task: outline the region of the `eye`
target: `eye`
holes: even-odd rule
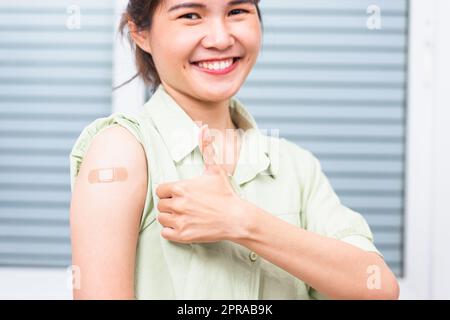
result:
[[[179,19],[181,18],[189,20],[196,20],[200,19],[200,16],[198,14],[194,13],[187,13],[187,14],[180,16]]]
[[[242,9],[234,9],[230,11],[229,15],[236,15],[244,13],[248,13],[249,11]]]

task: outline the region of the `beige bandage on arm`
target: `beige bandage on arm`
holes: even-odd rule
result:
[[[114,167],[112,168],[103,168],[91,170],[89,173],[88,178],[89,183],[103,183],[119,181],[125,181],[128,175],[127,172],[126,168],[122,167]]]

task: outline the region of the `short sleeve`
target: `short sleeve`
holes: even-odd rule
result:
[[[380,251],[375,247],[373,235],[364,217],[360,214],[343,205],[333,189],[328,179],[323,172],[319,161],[309,151],[303,150],[304,153],[302,162],[304,166],[301,170],[303,174],[302,203],[302,212],[305,217],[305,229],[322,235],[340,240],[350,244],[368,252],[374,252],[383,257]],[[327,299],[322,295],[311,287],[309,296],[313,299]]]
[[[143,146],[145,151],[144,137],[140,127],[138,118],[132,115],[129,115],[125,113],[114,113],[107,117],[97,119],[90,123],[84,128],[73,146],[69,157],[70,161],[70,175],[71,191],[73,192],[74,185],[82,163],[91,143],[96,135],[105,129],[117,124],[118,124],[127,129]],[[140,230],[143,228],[146,222],[149,203],[151,200],[151,189],[147,190],[144,213],[142,215],[140,225]],[[148,174],[148,185],[151,185],[149,173]]]
[[[306,154],[303,161],[304,165],[302,172],[303,179],[302,194],[302,213],[305,215],[306,229],[313,232],[326,236],[341,240],[367,251],[375,252],[382,256],[373,243],[373,235],[364,217],[360,214],[343,205],[333,189],[328,179],[323,172],[320,164],[317,158],[312,155],[309,151],[304,151]]]

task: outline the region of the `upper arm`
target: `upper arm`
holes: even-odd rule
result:
[[[134,273],[136,249],[139,231],[140,220],[144,207],[147,188],[147,165],[145,153],[142,146],[128,130],[117,124],[104,130],[95,136],[84,159],[75,182],[71,200],[70,215],[72,250],[72,264],[77,268],[79,279],[75,279],[74,283],[80,286],[73,289],[74,299],[95,298],[134,298]],[[93,169],[120,167],[126,168],[127,174],[126,179],[122,181],[95,183],[89,182],[88,176]]]

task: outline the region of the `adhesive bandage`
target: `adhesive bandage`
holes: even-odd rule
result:
[[[125,181],[127,177],[127,172],[126,168],[122,167],[115,167],[113,168],[104,168],[91,170],[89,173],[88,178],[89,183],[104,183],[118,181]]]

